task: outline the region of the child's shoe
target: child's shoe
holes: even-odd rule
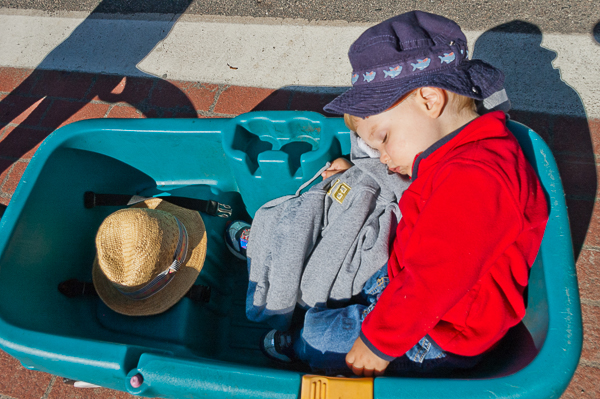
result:
[[[233,255],[242,260],[246,260],[247,258],[246,253],[251,224],[241,221],[235,221],[226,226],[225,233],[225,242],[227,247]]]
[[[260,342],[260,349],[270,359],[283,363],[291,363],[296,359],[293,351],[293,343],[292,334],[289,332],[282,332],[274,329],[264,334]]]

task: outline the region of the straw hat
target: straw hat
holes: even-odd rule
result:
[[[153,198],[116,212],[107,217],[100,226],[96,238],[96,256],[92,272],[94,285],[100,297],[108,307],[119,313],[133,316],[154,315],[165,311],[178,302],[193,285],[203,266],[206,254],[207,238],[205,226],[199,213],[177,206],[158,198]]]

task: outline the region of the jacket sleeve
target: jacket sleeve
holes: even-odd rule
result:
[[[499,172],[482,164],[455,161],[442,167],[432,179],[432,190],[428,198],[410,199],[402,206],[403,215],[393,247],[391,263],[395,262],[398,267],[390,269],[390,282],[382,294],[373,310],[367,317],[362,325],[361,338],[376,354],[387,360],[401,356],[427,334],[453,306],[459,302],[489,269],[500,255],[515,241],[523,227],[523,218],[518,210],[518,204]]]

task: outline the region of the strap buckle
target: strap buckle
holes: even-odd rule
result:
[[[218,205],[217,212],[218,212],[217,216],[223,218],[229,218],[232,214],[232,210],[231,206],[226,204],[220,203],[218,203]]]

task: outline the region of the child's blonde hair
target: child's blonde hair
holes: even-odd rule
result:
[[[476,112],[476,107],[474,99],[466,96],[460,95],[456,93],[446,90],[444,90],[446,93],[448,101],[446,106],[451,108],[450,109],[454,112],[459,114],[466,111],[471,111]],[[344,120],[346,127],[352,131],[356,132],[356,124],[358,120],[363,119],[349,114],[344,114]],[[417,90],[414,90],[404,97],[398,101],[393,104],[389,109],[395,107],[403,99],[411,96]]]
[[[447,94],[448,98],[448,105],[450,105],[456,113],[460,113],[468,111],[476,112],[476,108],[475,99],[446,90],[445,90]]]
[[[356,132],[356,120],[360,118],[346,113],[345,115],[344,113],[344,121],[347,128],[354,132]]]

